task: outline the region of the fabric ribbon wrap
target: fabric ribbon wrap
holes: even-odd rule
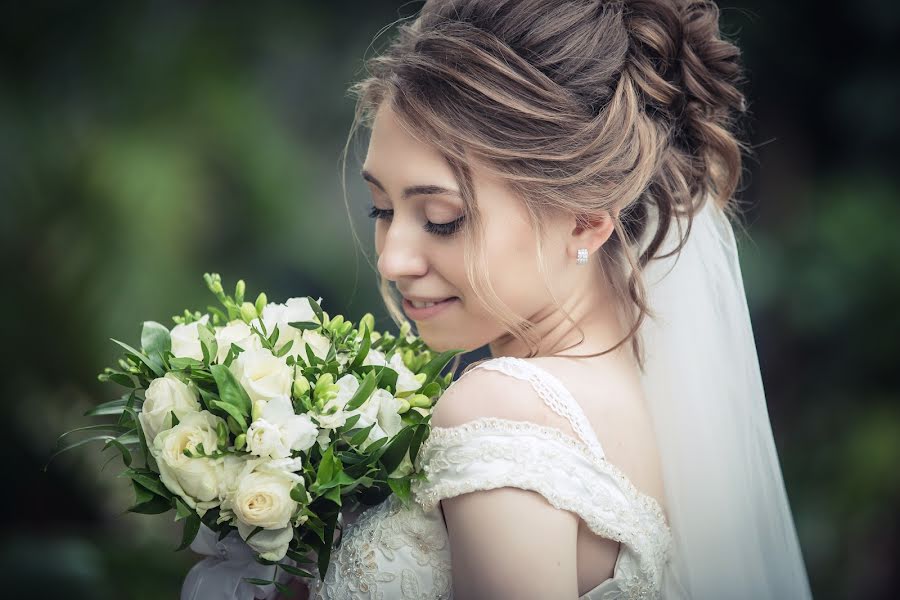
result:
[[[254,578],[272,580],[277,566],[262,564],[256,560],[256,553],[234,530],[220,541],[216,532],[201,524],[199,532],[190,546],[191,550],[206,557],[193,566],[183,582],[180,600],[248,600],[261,599],[272,600],[278,594],[274,584],[259,585],[248,582],[244,578]],[[278,583],[284,583],[291,577],[283,570],[278,568]],[[294,566],[294,562],[286,558],[280,562]]]

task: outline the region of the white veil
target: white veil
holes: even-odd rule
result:
[[[654,423],[662,463],[668,516],[675,543],[664,577],[663,599],[799,599],[812,598],[772,433],[742,279],[734,233],[729,219],[711,198],[694,220],[688,239],[680,255],[651,261],[644,270],[650,305],[659,315],[659,320],[646,319],[639,332],[647,357],[642,380]],[[674,220],[659,254],[665,254],[677,245],[679,229]]]

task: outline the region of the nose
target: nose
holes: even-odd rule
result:
[[[383,278],[392,281],[396,281],[406,278],[423,276],[427,271],[427,260],[417,240],[417,233],[412,225],[405,227],[396,216],[385,233],[377,263],[377,268]]]

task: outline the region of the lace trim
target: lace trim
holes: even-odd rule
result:
[[[511,421],[490,416],[449,428],[434,427],[419,452],[428,481],[414,480],[412,489],[416,502],[427,512],[433,509],[441,499],[479,490],[510,486],[531,490],[542,494],[555,508],[572,511],[581,516],[593,532],[619,542],[630,548],[630,558],[638,562],[640,576],[629,579],[635,587],[633,597],[658,597],[662,568],[669,557],[672,541],[671,533],[660,506],[654,498],[640,492],[620,470],[604,459],[592,454],[584,443],[554,428],[523,421]],[[474,461],[504,461],[517,465],[515,469],[492,469],[490,477],[469,477],[458,482],[440,478],[442,473],[456,466],[470,465]],[[478,434],[494,432],[534,435],[553,444],[534,444],[521,437],[510,438],[509,443],[472,443]],[[570,481],[580,482],[590,489],[588,493],[562,491],[551,484],[562,464],[570,465]],[[626,503],[607,486],[598,482],[596,472],[570,460],[572,451],[576,452],[598,471],[607,474],[614,480]]]
[[[604,457],[598,457],[592,453],[587,445],[554,427],[540,425],[532,422],[506,419],[498,417],[480,417],[474,420],[450,427],[431,426],[430,435],[422,442],[416,462],[425,465],[424,470],[428,472],[428,464],[423,457],[429,453],[432,446],[436,444],[448,446],[453,445],[464,445],[480,432],[497,432],[517,434],[525,433],[560,443],[577,452],[599,470],[611,476],[619,486],[621,490],[637,504],[658,516],[661,524],[668,530],[668,525],[661,506],[655,498],[639,490],[619,468]]]
[[[582,409],[570,392],[560,380],[548,371],[534,364],[517,357],[502,356],[490,359],[473,367],[470,372],[480,368],[502,372],[513,377],[529,382],[544,402],[548,406],[556,413],[569,421],[579,438],[586,443],[591,451],[604,458],[605,453]]]

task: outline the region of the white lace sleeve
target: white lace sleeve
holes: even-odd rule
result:
[[[639,492],[618,468],[592,452],[587,445],[557,429],[528,422],[491,417],[484,417],[452,427],[434,427],[420,449],[416,459],[428,479],[424,481],[413,481],[412,494],[425,511],[430,511],[443,499],[474,491],[510,486],[534,491],[542,495],[555,508],[576,512],[596,534],[623,544],[622,552],[630,553],[640,565],[641,576],[651,588],[658,588],[661,575],[659,568],[668,550],[670,533],[660,506],[654,499]]]

